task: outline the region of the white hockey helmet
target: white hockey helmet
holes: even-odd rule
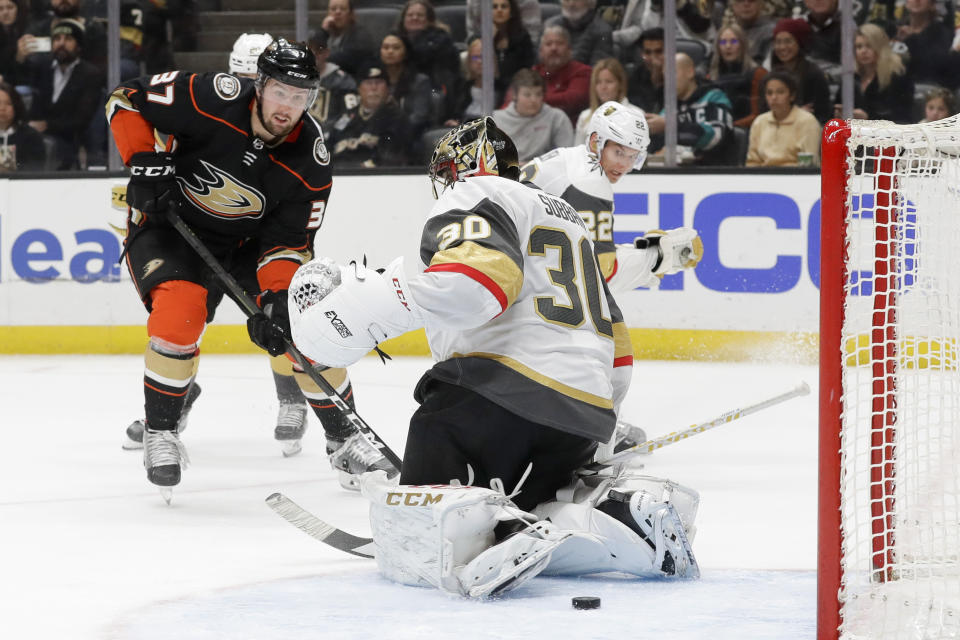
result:
[[[233,74],[245,74],[253,76],[257,75],[257,62],[260,55],[273,41],[271,34],[243,33],[236,39],[229,57],[229,72]]]
[[[589,141],[593,133],[597,134],[596,153],[598,157],[607,141],[613,141],[632,149],[640,151],[633,169],[641,169],[647,156],[647,149],[650,143],[649,131],[644,111],[637,107],[624,105],[615,101],[608,101],[599,106],[591,116],[586,129],[586,137],[589,150]]]

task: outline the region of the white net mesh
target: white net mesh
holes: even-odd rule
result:
[[[847,165],[847,271],[843,333],[843,411],[841,441],[842,617],[841,638],[902,639],[960,638],[960,358],[957,351],[960,328],[960,123],[953,118],[929,124],[897,126],[886,122],[853,121]]]

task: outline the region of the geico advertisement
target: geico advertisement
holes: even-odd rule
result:
[[[631,327],[817,332],[819,265],[819,180],[818,176],[720,175],[640,175],[626,176],[616,187],[615,241],[628,242],[647,229],[694,226],[702,237],[706,255],[694,271],[665,277],[659,290],[636,290],[618,300]],[[121,181],[113,179],[0,181],[0,325],[54,324],[89,325],[142,323],[146,317],[124,267],[120,264],[121,238],[108,223],[120,220],[109,204],[111,187]],[[428,179],[420,176],[346,177],[335,179],[326,216],[317,238],[316,251],[340,261],[365,257],[371,265],[384,264],[401,253],[414,265],[423,220],[432,203]],[[216,321],[240,323],[243,316],[226,301]]]

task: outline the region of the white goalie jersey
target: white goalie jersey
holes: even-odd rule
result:
[[[608,279],[613,272],[616,258],[613,240],[613,225],[614,197],[611,184],[604,174],[596,156],[588,151],[585,145],[555,149],[528,162],[521,170],[521,181],[532,184],[546,192],[564,199],[580,214],[589,230],[604,277]]]
[[[409,282],[409,291],[420,310],[436,364],[427,375],[469,388],[522,417],[571,433],[602,441],[609,439],[615,426],[615,403],[626,393],[633,354],[622,316],[599,273],[589,230],[580,216],[564,201],[505,178],[483,175],[455,183],[444,192],[431,211],[422,236],[420,252],[422,274]]]

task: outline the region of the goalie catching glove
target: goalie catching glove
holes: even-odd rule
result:
[[[290,284],[288,306],[293,340],[303,354],[316,363],[330,367],[345,367],[356,362],[383,341],[422,326],[421,314],[410,293],[403,271],[403,258],[396,258],[381,273],[354,261],[343,267],[326,257],[308,262],[297,270]]]
[[[677,273],[684,269],[695,267],[703,257],[703,244],[695,229],[684,227],[668,230],[649,230],[644,236],[635,238],[633,245],[616,245],[617,271],[607,284],[613,293],[629,291],[638,287],[657,288],[663,276]]]

